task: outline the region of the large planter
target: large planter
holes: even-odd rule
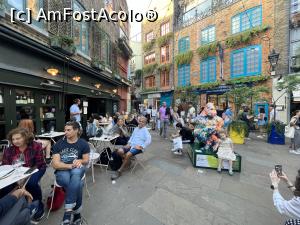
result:
[[[285,138],[284,134],[277,133],[276,129],[274,125],[272,125],[271,130],[271,131],[268,136],[268,143],[272,144],[285,145]]]
[[[50,38],[50,46],[55,49],[56,49],[61,52],[69,56],[74,55],[76,52],[76,48],[74,44],[67,44],[63,42],[61,37],[59,36],[55,36]]]
[[[244,144],[245,142],[245,132],[242,132],[240,133],[232,129],[230,129],[229,133],[230,137],[232,140],[234,144]]]

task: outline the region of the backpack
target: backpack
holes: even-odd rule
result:
[[[95,123],[88,123],[86,130],[86,133],[88,137],[94,137],[97,133],[97,127]]]
[[[51,211],[55,211],[61,208],[64,203],[65,197],[65,193],[63,188],[61,187],[60,187],[55,186],[54,188],[52,184],[52,190],[50,194],[47,199],[47,205],[48,209],[50,209],[51,203],[53,192],[54,192],[53,202]]]
[[[112,153],[112,156],[113,160],[110,160],[109,163],[110,168],[114,171],[118,170],[121,166],[122,164],[122,160],[121,156],[118,155],[116,151]]]

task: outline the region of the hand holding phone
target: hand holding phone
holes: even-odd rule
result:
[[[282,165],[275,165],[275,170],[277,174],[277,176],[282,176],[283,175],[282,172]]]

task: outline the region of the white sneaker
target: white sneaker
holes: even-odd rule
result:
[[[173,152],[177,151],[177,149],[173,148],[170,150]]]
[[[293,154],[300,154],[300,150],[298,149],[296,150],[290,150],[289,152]]]
[[[175,151],[174,154],[178,155],[182,155],[182,151]]]
[[[258,134],[257,138],[265,138],[263,136],[259,135]]]

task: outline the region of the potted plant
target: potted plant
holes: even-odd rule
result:
[[[50,38],[50,45],[51,47],[56,49],[68,55],[72,55],[75,54],[76,50],[76,47],[75,47],[73,38],[71,38],[67,36],[54,36]]]
[[[285,135],[284,137],[285,127],[287,125],[280,121],[274,121],[270,123],[269,123],[267,127],[268,143],[272,144],[276,144],[283,145],[285,144]]]
[[[97,58],[93,58],[91,62],[91,67],[96,68],[94,69],[99,69],[99,70],[103,69],[103,67],[101,61]]]
[[[244,144],[244,140],[246,135],[248,132],[248,128],[247,123],[241,120],[234,120],[236,121],[232,121],[229,126],[229,133],[231,140],[232,138],[233,143],[238,144]]]

